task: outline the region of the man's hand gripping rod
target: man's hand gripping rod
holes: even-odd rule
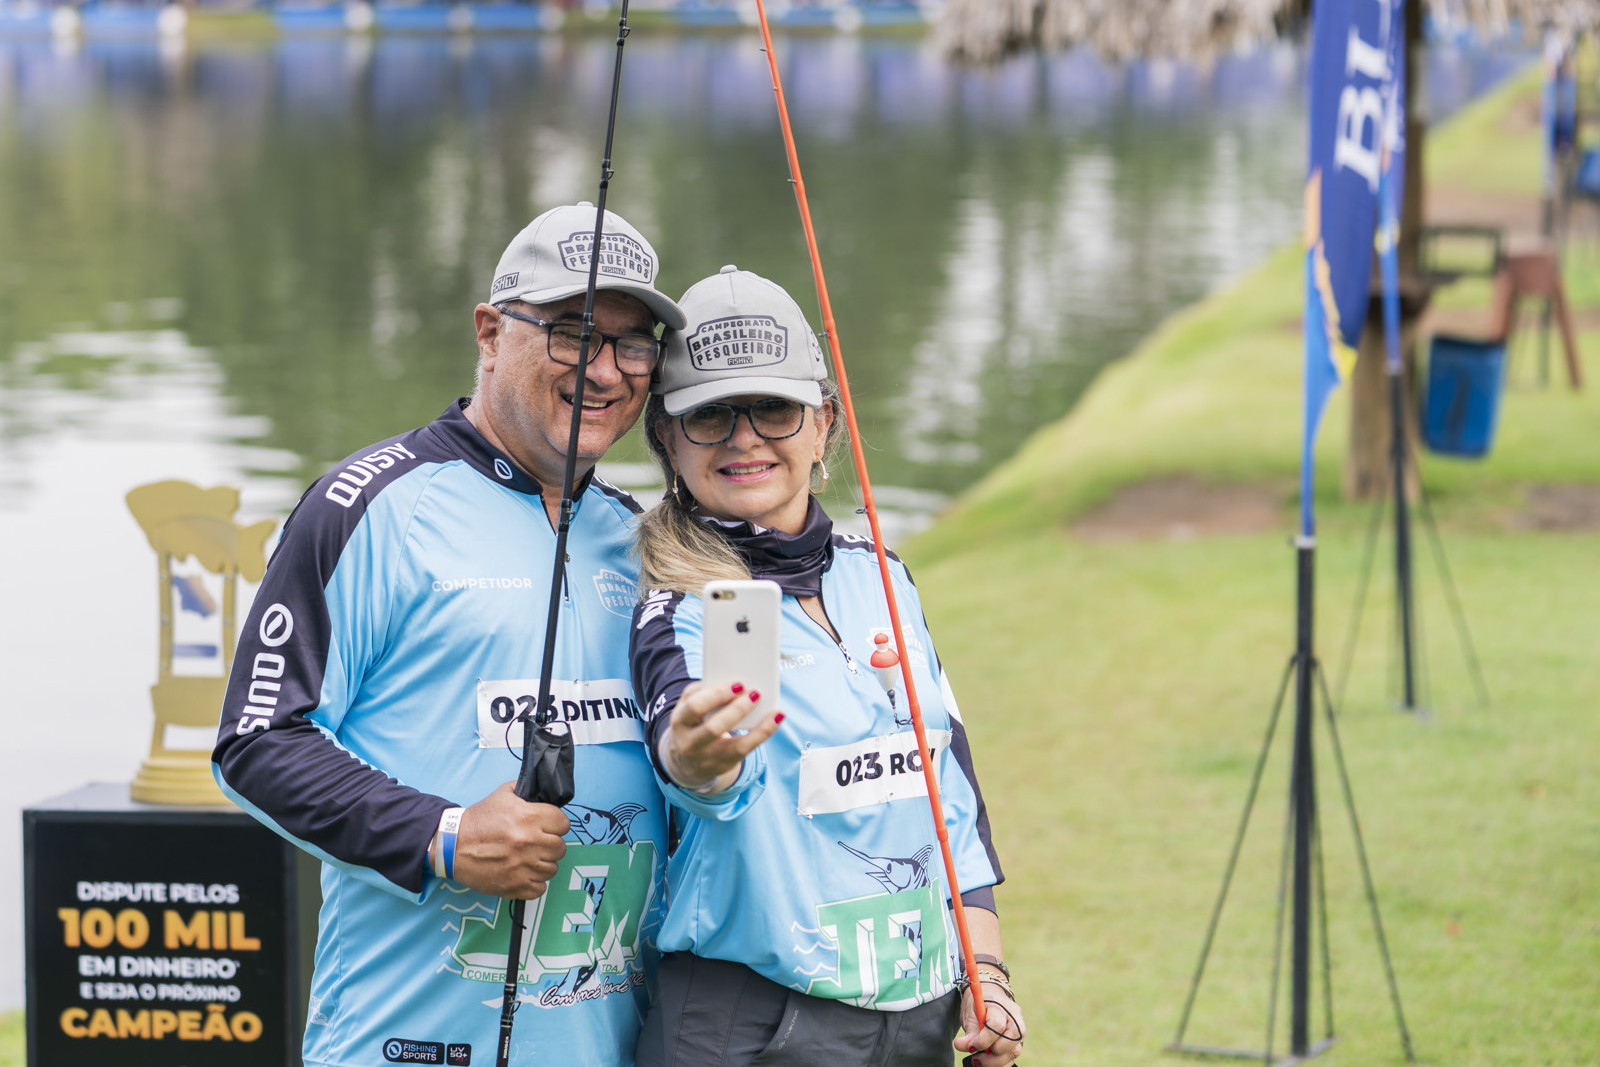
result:
[[[629,0],[622,0],[608,118],[581,330],[579,354],[564,469],[535,721],[524,723],[522,765],[515,791],[524,800],[563,806],[572,799],[574,789],[572,740],[565,724],[553,719],[551,693],[555,648],[565,570],[567,541],[574,507],[573,495],[586,379],[593,331],[598,272],[609,183],[613,173],[611,159],[619,95],[624,42],[629,33],[627,22]],[[518,992],[526,901],[514,900],[510,909],[510,934],[496,1063],[498,1067],[508,1067]]]
[[[789,168],[807,244],[833,366],[848,427],[855,466],[882,578],[896,649],[907,649],[861,442],[807,198],[763,0],[755,1],[788,159]],[[933,763],[926,755],[930,749],[911,671],[910,657],[901,655],[899,664],[919,751],[935,828],[949,885],[954,917],[967,976],[975,978],[977,970],[964,907],[961,897]],[[973,980],[970,984],[978,1027],[985,1024],[986,1008],[980,983]]]

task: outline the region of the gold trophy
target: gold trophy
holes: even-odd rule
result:
[[[157,554],[160,613],[159,676],[150,693],[156,719],[149,753],[129,789],[135,801],[160,804],[217,805],[228,803],[211,774],[210,749],[168,747],[167,727],[216,727],[236,646],[235,619],[238,577],[258,583],[265,570],[264,543],[276,523],[270,519],[243,527],[232,520],[239,503],[239,490],[229,487],[201,488],[188,482],[170,480],[137,487],[127,494],[126,502]],[[173,563],[191,556],[207,571],[222,577],[221,636],[221,672],[215,676],[174,674],[174,593],[200,605],[207,614],[216,607],[206,591],[196,580],[174,574]]]

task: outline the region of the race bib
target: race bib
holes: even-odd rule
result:
[[[927,788],[914,731],[875,737],[841,746],[808,750],[802,753],[799,778],[798,809],[801,815],[833,813],[886,803],[893,800],[927,796]],[[951,739],[950,731],[927,731],[933,761],[937,761]]]
[[[626,679],[605,679],[589,681],[552,681],[550,699],[559,717],[570,726],[575,744],[603,744],[623,741],[644,742],[644,723],[642,713],[633,698],[632,686]],[[479,680],[477,694],[479,748],[523,748],[524,724],[533,719],[540,686],[539,679]]]

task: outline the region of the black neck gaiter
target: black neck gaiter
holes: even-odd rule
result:
[[[832,521],[813,497],[809,502],[805,523],[799,533],[793,534],[755,526],[747,521],[731,523],[722,520],[708,519],[745,559],[755,579],[769,579],[778,583],[785,594],[800,597],[820,595],[822,575],[832,560]]]

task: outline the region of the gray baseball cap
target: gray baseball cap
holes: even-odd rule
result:
[[[667,413],[677,415],[703,404],[744,393],[786,397],[816,408],[822,404],[821,383],[829,374],[820,344],[800,308],[780,286],[759,275],[730,265],[690,287],[680,300],[687,323],[667,333],[667,350],[651,392],[663,395]]]
[[[536,304],[553,302],[586,292],[590,267],[590,249],[593,243],[596,208],[591,202],[552,208],[531,221],[507,246],[496,269],[488,302],[494,305],[516,299]],[[660,263],[652,246],[638,231],[609,209],[604,215],[597,288],[624,292],[641,300],[661,323],[678,330],[686,323],[680,306],[654,287]]]

